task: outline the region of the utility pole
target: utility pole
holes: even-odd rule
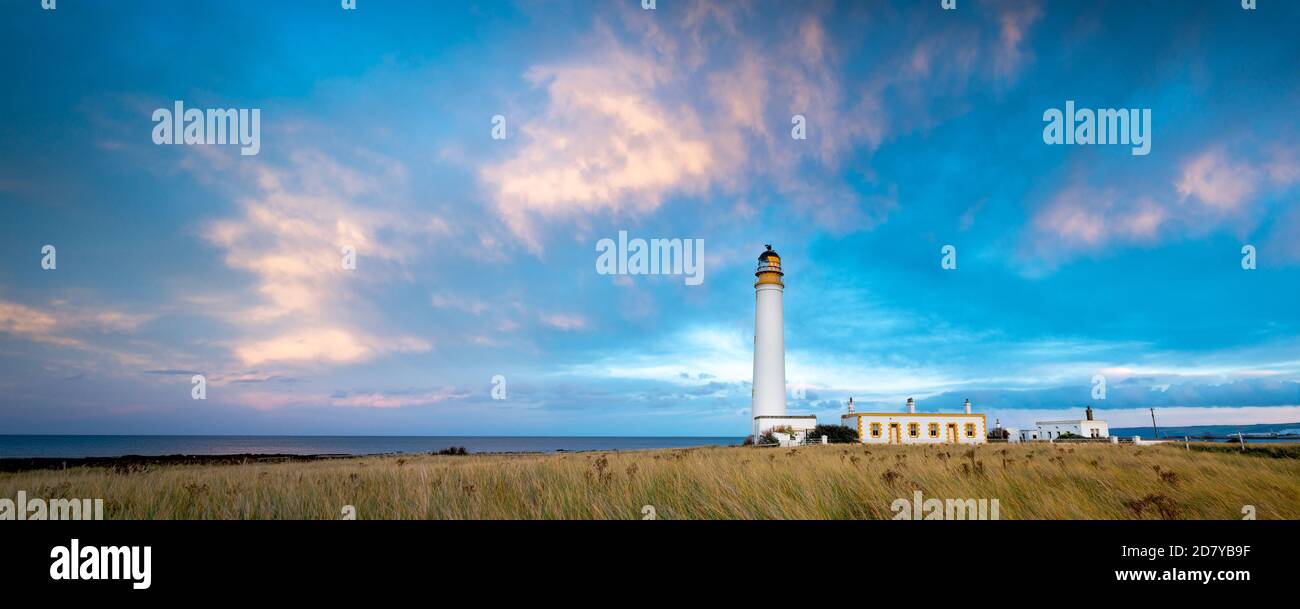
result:
[[[1152,416],[1153,429],[1153,433],[1154,439],[1159,439],[1158,430],[1157,426],[1154,412],[1154,408],[1150,408],[1151,418]]]

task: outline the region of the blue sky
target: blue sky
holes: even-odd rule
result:
[[[4,0],[0,30],[0,385],[0,433],[163,433],[521,435],[742,435],[749,427],[755,256],[771,242],[785,258],[787,377],[806,392],[789,409],[835,421],[849,395],[865,408],[895,410],[911,395],[924,411],[957,410],[964,398],[1010,426],[1094,407],[1114,425],[1142,425],[1154,406],[1166,424],[1300,421],[1300,38],[1300,4],[1262,0],[1253,12],[1234,2],[961,2],[954,12],[927,1],[813,3],[661,1],[649,12],[638,1],[413,3],[360,0],[354,12],[330,2],[61,2],[44,12],[38,0]],[[237,146],[155,146],[151,113],[179,99],[192,108],[259,108],[261,153],[242,157]],[[1088,108],[1150,108],[1151,154],[1134,157],[1127,146],[1050,146],[1043,143],[1043,112],[1071,101]],[[595,244],[622,231],[641,238],[704,239],[705,282],[691,287],[681,277],[598,274]],[[207,400],[191,400],[192,375],[207,377]],[[340,246],[357,248],[357,269],[341,269]],[[957,270],[939,266],[944,245],[958,249]],[[40,268],[45,244],[57,247],[57,270]],[[806,118],[807,140],[789,137],[795,114]],[[1242,270],[1242,246],[1256,247],[1257,269]],[[507,139],[492,139],[493,115],[506,117]],[[492,400],[493,376],[506,377],[506,400]],[[1095,375],[1106,377],[1106,400],[1091,398]]]

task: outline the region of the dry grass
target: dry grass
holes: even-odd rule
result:
[[[1037,444],[923,447],[810,446],[797,449],[715,447],[610,453],[514,455],[372,457],[302,463],[239,465],[175,465],[122,473],[99,467],[0,474],[0,497],[14,497],[21,488],[31,497],[104,498],[108,519],[339,519],[343,505],[355,505],[359,518],[416,519],[639,519],[644,505],[653,505],[660,519],[891,519],[890,503],[920,489],[927,498],[999,499],[1002,519],[1237,519],[1246,504],[1255,505],[1260,519],[1300,519],[1300,458],[1261,458],[1229,451],[1185,450],[1181,444],[1149,447]]]

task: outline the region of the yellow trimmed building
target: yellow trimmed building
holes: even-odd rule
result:
[[[914,399],[908,398],[906,411],[898,413],[854,413],[852,399],[850,398],[847,413],[841,416],[841,424],[857,430],[860,442],[866,444],[981,444],[987,442],[985,414],[972,414],[970,400],[965,400],[965,413],[916,413]]]

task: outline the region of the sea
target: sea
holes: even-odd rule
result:
[[[0,435],[0,458],[17,458],[50,457],[57,458],[180,455],[228,455],[249,454],[358,455],[437,452],[452,447],[463,447],[470,453],[525,453],[571,451],[608,451],[740,444],[744,437],[608,437],[586,436],[562,437],[472,436],[209,436],[119,435]]]

